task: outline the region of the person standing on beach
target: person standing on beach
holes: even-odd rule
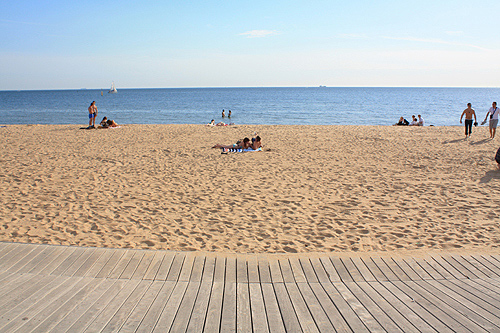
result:
[[[89,115],[89,128],[95,128],[95,120],[97,116],[98,110],[97,112],[97,108],[95,105],[95,101],[93,101],[89,107],[88,109]]]
[[[493,102],[491,107],[486,115],[485,119],[484,119],[483,123],[485,123],[488,117],[489,114],[490,116],[489,124],[490,138],[493,139],[494,137],[496,132],[496,128],[498,123],[498,116],[500,111],[497,107],[497,103]]]
[[[477,121],[475,112],[471,107],[471,103],[466,104],[468,107],[463,112],[460,119],[460,123],[462,124],[462,119],[465,114],[465,138],[470,137],[470,136],[472,132],[473,116],[474,118],[474,122],[476,122]]]

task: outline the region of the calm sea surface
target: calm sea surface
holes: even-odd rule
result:
[[[402,116],[411,121],[411,115],[422,114],[426,125],[459,125],[460,114],[466,107],[466,103],[471,102],[478,116],[482,120],[493,101],[500,101],[500,88],[347,88],[313,87],[311,88],[206,88],[152,89],[119,89],[117,94],[108,94],[106,89],[101,97],[101,90],[10,91],[0,91],[0,124],[88,124],[88,107],[94,99],[99,111],[98,122],[104,115],[120,124],[207,124],[211,119],[238,124],[331,125],[392,125]],[[232,118],[221,119],[221,109],[232,110]]]

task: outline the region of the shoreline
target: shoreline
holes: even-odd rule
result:
[[[336,125],[240,125],[210,128],[203,125],[123,125],[119,128],[94,131],[79,130],[80,125],[8,125],[0,130],[2,142],[0,181],[1,193],[0,241],[67,245],[195,251],[207,253],[302,254],[327,253],[364,255],[438,252],[467,253],[500,253],[500,228],[496,222],[500,209],[500,200],[493,195],[500,190],[500,172],[492,161],[500,141],[487,139],[487,128],[473,128],[473,138],[464,142],[462,126],[417,127],[406,130],[396,126]],[[217,143],[228,144],[255,133],[262,137],[265,150],[270,151],[221,155],[219,150],[209,148]]]

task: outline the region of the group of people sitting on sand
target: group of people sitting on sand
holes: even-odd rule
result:
[[[247,137],[246,137],[242,140],[237,141],[235,144],[229,145],[215,144],[212,148],[233,149],[239,149],[248,150],[246,149],[257,150],[263,147],[260,136],[256,136],[256,137],[251,139],[251,140]]]
[[[118,125],[114,120],[110,120],[106,118],[108,117],[104,117],[100,123],[99,127],[97,128],[109,128],[118,127]]]
[[[393,125],[396,126],[424,126],[424,121],[420,114],[419,116],[418,114],[418,121],[417,119],[414,114],[413,116],[412,114],[412,121],[411,123],[403,117],[400,117],[399,122]]]
[[[223,122],[220,122],[216,124],[214,119],[212,119],[210,123],[206,124],[206,126],[227,126],[234,125],[234,123],[231,123],[227,124]]]

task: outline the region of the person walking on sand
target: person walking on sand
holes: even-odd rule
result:
[[[95,105],[95,101],[93,101],[90,105],[88,109],[89,115],[89,128],[95,128],[95,120],[97,116],[98,112],[97,108]]]
[[[497,107],[497,103],[493,102],[491,107],[486,115],[485,120],[484,118],[483,124],[487,122],[486,121],[488,117],[489,114],[490,116],[489,124],[490,138],[492,139],[495,137],[496,129],[498,122],[498,118],[500,111]]]
[[[474,122],[477,122],[475,111],[471,108],[471,103],[467,103],[467,109],[464,110],[460,118],[460,122],[462,125],[462,119],[465,114],[465,138],[470,137],[472,132],[473,116],[474,118]]]

